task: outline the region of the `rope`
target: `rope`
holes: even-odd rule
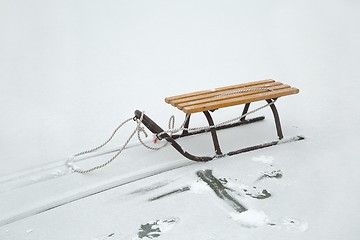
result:
[[[240,93],[244,93],[256,91],[271,91],[271,89],[267,88],[263,88],[257,87],[259,88],[253,88],[241,89],[220,94],[214,97],[215,98],[220,98],[220,97],[232,95]]]
[[[164,147],[168,145],[169,142],[167,141],[162,145],[158,147],[156,147],[148,146],[141,138],[139,132],[138,134],[138,139],[141,144],[147,148],[153,150],[159,150]],[[168,125],[169,131],[175,131],[174,127],[175,125],[175,117],[173,114],[169,119]],[[180,128],[178,129],[185,130],[184,126],[190,116],[191,115],[186,115],[186,117],[184,121],[180,127]],[[155,137],[156,137],[154,141],[155,142],[158,140],[162,140],[157,136],[160,134],[156,134]],[[174,132],[169,132],[169,136],[171,137],[173,133]]]
[[[144,112],[143,110],[140,119],[136,119],[135,117],[127,119],[123,122],[116,128],[108,139],[102,144],[94,148],[75,154],[71,156],[67,159],[66,164],[72,172],[83,173],[88,173],[102,168],[106,166],[116,159],[123,151],[127,146],[136,133],[138,138],[138,139],[141,144],[145,147],[152,150],[158,150],[168,145],[168,140],[162,145],[158,147],[149,146],[142,140],[141,136],[141,132],[147,137],[149,136],[141,125],[143,120]],[[137,122],[136,128],[132,132],[129,137],[121,147],[116,153],[116,154],[107,161],[101,164],[87,169],[83,169],[76,167],[73,163],[75,158],[84,155],[94,152],[100,149],[109,143],[114,137],[117,132],[122,126],[131,121],[132,120]],[[162,132],[155,135],[156,137],[154,141],[161,140],[161,135],[167,134],[171,137],[175,133],[182,131],[189,131],[187,132],[195,131],[210,130],[208,129],[217,128],[229,124],[233,122],[238,121],[242,118],[248,115],[256,112],[275,103],[276,99],[273,100],[273,101],[267,104],[246,113],[240,116],[223,122],[215,125],[199,127],[189,128],[184,127],[190,116],[190,114],[187,114],[185,119],[179,128],[175,129],[175,117],[173,114],[169,119],[168,126],[168,130]],[[271,91],[270,89],[264,88],[253,88],[249,89],[245,89],[234,91],[229,92],[217,95],[214,98],[252,91],[263,91],[261,90]]]
[[[189,132],[194,131],[198,131],[207,130],[213,128],[217,128],[230,123],[237,121],[246,116],[269,106],[275,103],[276,101],[277,100],[273,100],[273,101],[267,104],[260,107],[240,116],[223,122],[215,125],[209,126],[198,127],[190,128],[185,128],[181,127],[176,129],[171,129],[161,132],[157,134],[156,135],[158,139],[161,139],[161,135],[165,134],[166,133],[170,135],[170,136],[175,133],[185,130]]]
[[[169,128],[170,129],[157,134],[156,135],[158,139],[161,139],[161,135],[165,134],[166,133],[170,135],[185,130],[189,132],[194,131],[198,131],[207,130],[213,128],[217,128],[239,120],[242,118],[247,116],[271,105],[275,103],[277,99],[274,99],[273,101],[260,107],[241,115],[241,116],[228,120],[218,124],[212,126],[208,126],[192,128],[184,128],[183,125],[179,128],[175,129]],[[235,91],[227,92],[216,96],[213,98],[218,98],[224,96],[232,95],[234,94],[247,92],[254,91],[271,91],[271,89],[267,88],[250,88],[248,89],[242,89]]]
[[[137,120],[137,125],[135,129],[130,135],[129,137],[124,144],[117,152],[113,157],[104,163],[88,169],[81,169],[74,166],[73,162],[75,158],[76,157],[90,153],[98,150],[103,147],[112,140],[116,133],[123,125],[132,120],[134,120],[134,118],[130,118],[121,123],[113,132],[109,139],[99,146],[92,149],[81,152],[71,156],[67,159],[66,164],[72,171],[79,173],[88,173],[99,169],[104,167],[109,164],[113,161],[119,156],[129,143],[130,141],[136,133],[144,132],[145,135],[148,136],[147,135],[143,127],[141,127],[141,123],[143,118],[144,112],[144,110],[139,120]]]
[[[164,142],[164,144],[158,147],[155,147],[147,145],[141,138],[140,133],[138,130],[138,134],[137,134],[139,142],[145,147],[151,150],[159,150],[164,147],[167,146],[168,142]],[[168,125],[169,129],[174,129],[175,123],[175,117],[176,116],[172,115],[169,120],[169,121]],[[144,133],[147,138],[147,135],[145,131],[144,132]],[[156,138],[154,141],[156,142]]]

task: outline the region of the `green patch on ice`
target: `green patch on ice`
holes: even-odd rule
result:
[[[168,231],[174,227],[174,225],[180,220],[177,218],[169,218],[171,219],[159,220],[155,220],[157,221],[147,223],[140,226],[137,236],[137,239],[154,239],[160,237],[163,233]]]
[[[256,190],[256,187],[253,187],[254,191],[255,189],[256,191],[249,192],[247,189],[243,189],[245,190],[243,191],[247,193],[245,194],[253,198],[260,199],[265,199],[271,197],[271,193],[269,192],[265,189],[264,189],[260,192]]]
[[[267,171],[263,172],[262,176],[261,176],[256,180],[258,181],[262,180],[266,178],[274,178],[279,179],[283,177],[283,174],[281,170],[274,170],[270,171]]]
[[[214,192],[217,196],[223,200],[235,210],[240,213],[243,212],[247,211],[248,209],[239,202],[236,198],[232,196],[230,192],[228,191],[229,189],[222,184],[225,182],[223,178],[221,181],[215,177],[212,173],[212,170],[206,169],[208,170],[199,171],[197,172],[197,176],[207,184]]]
[[[138,233],[138,237],[141,239],[145,238],[151,238],[149,239],[155,238],[160,236],[161,231],[159,227],[156,227],[158,221],[157,221],[153,223],[147,223],[143,225],[141,225]]]

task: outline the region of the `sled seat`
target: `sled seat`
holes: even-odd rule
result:
[[[283,96],[299,93],[299,89],[290,86],[274,80],[261,80],[263,81],[258,81],[223,87],[212,90],[207,90],[173,96],[165,98],[165,101],[175,107],[187,114],[197,113],[198,112],[211,111],[222,108],[270,99],[276,99]]]
[[[186,114],[182,132],[179,134],[169,134],[165,131],[141,111],[136,110],[134,120],[140,120],[151,132],[155,134],[158,139],[164,139],[170,143],[177,151],[187,158],[194,161],[209,161],[215,158],[233,155],[276,145],[287,142],[303,140],[304,136],[296,136],[284,141],[278,112],[275,106],[275,101],[279,98],[285,96],[299,93],[299,89],[290,86],[270,79],[260,81],[245,83],[208,90],[200,91],[178,95],[165,98],[166,103],[170,104],[182,111]],[[257,122],[266,118],[263,116],[255,117],[250,119],[246,119],[251,102],[265,101],[269,104],[263,106],[265,107],[269,106],[272,111],[279,140],[260,144],[235,150],[224,154],[221,150],[217,135],[217,130],[229,128],[242,125]],[[175,139],[179,138],[202,133],[210,131],[215,151],[215,155],[211,156],[196,156],[184,150]],[[245,105],[240,116],[235,122],[215,125],[210,112],[223,108],[240,105]],[[191,115],[200,112],[204,113],[210,127],[190,130],[189,125]]]

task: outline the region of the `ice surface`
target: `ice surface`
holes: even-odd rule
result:
[[[291,230],[289,229],[295,228],[302,232],[304,232],[308,230],[309,228],[308,223],[306,221],[302,221],[295,219],[291,219],[286,217],[282,220],[282,224],[287,228],[285,229]]]
[[[203,1],[82,1],[18,1],[2,0],[0,10],[0,147],[0,220],[3,224],[12,218],[15,222],[0,226],[0,240],[46,239],[59,240],[67,239],[88,240],[110,236],[114,239],[132,239],[142,224],[158,222],[172,216],[182,220],[158,239],[345,239],[356,240],[360,238],[359,222],[360,182],[358,145],[360,110],[357,106],[360,74],[359,66],[360,53],[358,28],[360,3],[356,1]],[[177,119],[183,119],[183,114],[162,101],[168,96],[268,78],[272,78],[301,89],[299,94],[278,99],[277,105],[286,142],[294,136],[305,135],[305,141],[286,144],[199,164],[189,163],[169,146],[154,153],[135,144],[107,167],[93,174],[80,175],[69,172],[64,163],[67,156],[101,144],[118,124],[132,116],[135,109],[143,109],[160,125],[166,128],[169,115],[175,114]],[[219,132],[219,140],[224,150],[277,138],[271,110],[264,109],[265,120],[236,130]],[[239,201],[244,201],[249,210],[239,214],[228,208],[203,181],[196,182],[196,171],[210,168],[219,179],[226,178],[229,182],[223,183]],[[195,151],[213,150],[209,135],[180,140]],[[130,125],[121,130],[106,150],[119,148],[134,128]],[[242,112],[238,107],[216,111],[216,122],[223,122]],[[93,166],[108,159],[109,155],[101,155],[76,162],[76,166]],[[153,201],[149,199],[190,185],[190,190]],[[191,126],[203,126],[205,121],[202,115],[193,115]],[[272,196],[261,199],[251,196],[261,196],[264,189]],[[128,194],[140,189],[145,191],[140,194]],[[149,186],[155,187],[150,191],[143,190]]]

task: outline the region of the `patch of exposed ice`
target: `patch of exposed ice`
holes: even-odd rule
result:
[[[162,233],[166,232],[170,230],[175,226],[173,225],[177,223],[181,220],[180,219],[176,217],[177,218],[174,218],[166,220],[159,221],[157,222],[158,226],[161,230]]]
[[[269,222],[268,216],[262,211],[256,210],[254,209],[250,209],[246,211],[241,213],[231,213],[231,217],[234,218],[232,219],[238,222],[245,227],[252,228],[259,227],[264,225]]]
[[[279,168],[278,170],[274,170],[264,171],[262,172],[262,176],[257,179],[257,181],[262,180],[266,178],[274,178],[279,179],[283,177],[283,173]]]
[[[92,239],[95,240],[104,240],[109,239],[114,237],[115,233],[110,233],[112,234],[103,234],[105,235],[98,236]]]
[[[149,186],[143,187],[135,190],[130,193],[131,194],[147,193],[158,189],[163,187],[169,184],[171,182],[169,181],[163,181],[165,182],[160,182],[153,184]]]
[[[262,156],[254,157],[253,156],[252,161],[260,162],[264,163],[269,164],[273,163],[274,159],[272,156],[260,155]]]
[[[131,240],[148,239],[154,239],[159,237],[164,233],[172,229],[180,220],[179,218],[176,217],[162,220],[157,220],[153,222],[149,222],[145,224],[141,224],[139,231],[136,237],[131,238]]]
[[[33,229],[29,229],[25,232],[28,233],[32,233],[33,231]]]

